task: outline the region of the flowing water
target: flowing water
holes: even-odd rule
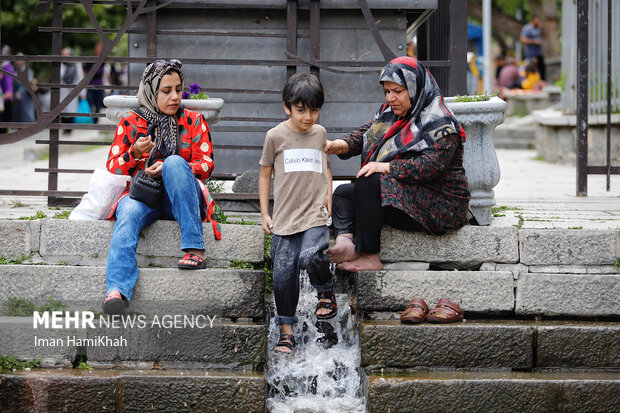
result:
[[[365,402],[361,382],[360,353],[359,338],[356,332],[354,315],[349,304],[351,298],[346,294],[337,294],[338,315],[330,320],[316,321],[315,310],[317,300],[316,291],[311,287],[306,272],[300,274],[300,296],[297,312],[299,320],[295,330],[296,347],[292,354],[277,353],[272,350],[279,338],[279,330],[272,319],[269,327],[267,380],[269,387],[269,393],[267,401],[267,411],[273,413],[308,412],[317,412],[344,413],[365,411]]]

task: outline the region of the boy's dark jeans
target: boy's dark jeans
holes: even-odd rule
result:
[[[285,236],[272,235],[271,255],[273,260],[273,287],[277,313],[275,320],[276,324],[295,324],[299,320],[295,315],[299,297],[299,272],[306,269],[312,286],[319,292],[331,292],[333,288],[332,276],[329,259],[323,252],[329,245],[329,233],[326,226],[318,226],[299,233]]]

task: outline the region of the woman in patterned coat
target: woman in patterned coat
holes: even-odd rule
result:
[[[184,109],[181,103],[184,79],[180,61],[173,59],[169,61],[157,60],[146,67],[139,86],[138,95],[139,108],[127,113],[119,122],[106,164],[109,171],[116,174],[134,175],[142,168],[153,178],[161,178],[163,182],[163,196],[154,208],[129,196],[127,190],[120,198],[108,219],[116,219],[106,265],[106,297],[103,303],[104,311],[109,314],[121,314],[131,298],[138,276],[136,252],[140,231],[158,219],[176,220],[179,224],[181,235],[181,249],[187,254],[177,263],[180,269],[198,269],[206,267],[202,220],[210,221],[216,240],[221,238],[218,224],[212,218],[215,205],[203,182],[209,178],[214,166],[212,145],[208,125],[201,114]],[[154,163],[145,166],[152,152]]]
[[[371,122],[342,138],[326,143],[325,152],[338,155],[344,159],[361,153],[362,166],[354,183],[339,185],[333,196],[333,223],[337,237],[335,245],[327,251],[331,261],[339,263],[339,268],[349,271],[370,271],[384,268],[379,258],[381,229],[383,224],[409,231],[423,231],[430,234],[439,234],[465,226],[470,195],[462,162],[465,133],[450,110],[445,106],[442,95],[433,77],[422,64],[412,57],[398,57],[385,66],[380,76],[386,100]]]

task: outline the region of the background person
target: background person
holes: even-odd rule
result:
[[[546,80],[546,71],[544,59],[542,52],[542,40],[544,36],[544,30],[540,19],[537,15],[533,15],[529,23],[522,28],[520,40],[525,46],[525,59],[528,61],[535,58],[537,59],[537,66],[542,80]]]

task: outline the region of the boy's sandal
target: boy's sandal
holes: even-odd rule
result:
[[[446,299],[440,299],[436,305],[434,309],[430,310],[426,317],[426,321],[433,323],[450,323],[463,320],[464,313],[462,309],[456,304]]]
[[[423,322],[428,311],[428,307],[424,300],[420,298],[413,298],[410,302],[405,310],[401,313],[400,318],[401,323],[410,324],[417,324]]]
[[[207,265],[206,260],[195,254],[187,253],[179,262],[177,265],[179,269],[188,269],[192,270],[197,269],[205,269]],[[184,263],[181,261],[190,261],[196,264],[190,264]]]
[[[123,297],[119,292],[113,291],[108,294],[104,300],[102,305],[104,313],[111,315],[119,315],[123,314],[124,310],[129,304],[127,300],[123,298]]]
[[[317,319],[324,320],[334,318],[337,314],[337,306],[336,299],[335,295],[333,291],[329,292],[322,292],[324,293],[318,292],[317,294],[319,301],[317,304],[316,309],[315,314]],[[329,309],[330,311],[326,314],[320,315],[316,313],[321,308]],[[326,299],[330,300],[329,302],[321,301],[321,299]]]
[[[293,351],[295,347],[296,343],[294,337],[294,335],[290,334],[280,334],[279,340],[273,350],[277,352],[279,352],[287,354]],[[290,351],[277,350],[278,347],[284,347],[289,349]]]

